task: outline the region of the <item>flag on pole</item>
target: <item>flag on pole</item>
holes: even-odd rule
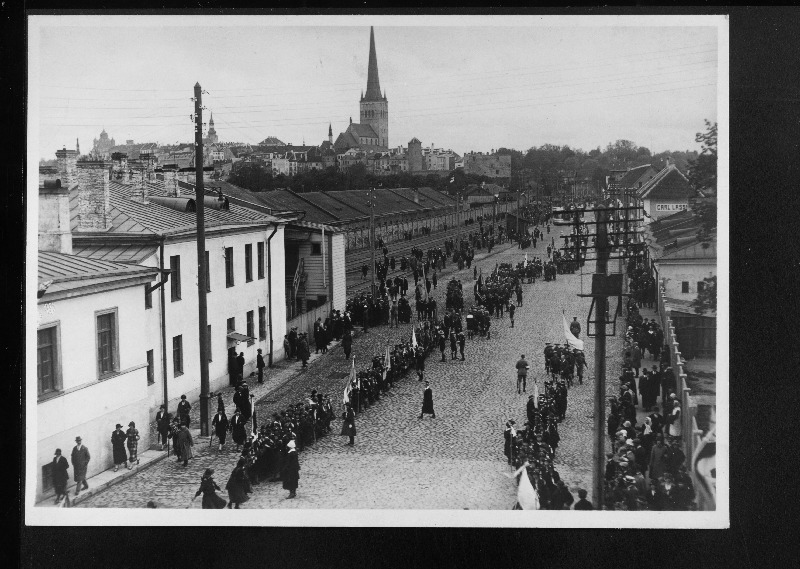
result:
[[[539,395],[538,390],[538,384],[535,380],[533,386],[534,406],[537,410],[538,408],[538,399]]]
[[[385,356],[384,364],[383,377],[384,382],[391,368],[391,357],[389,347],[389,342],[387,341]]]
[[[526,251],[525,255],[524,264],[524,268],[526,268],[528,263],[528,255]]]
[[[416,349],[418,345],[417,342],[415,334],[415,330],[416,329],[412,328],[412,337],[411,341],[412,347]]]
[[[347,404],[349,401],[352,383],[356,379],[356,375],[354,363],[355,358],[353,356],[352,362],[351,369],[344,392],[343,404]]]
[[[540,505],[538,496],[530,481],[526,467],[523,467],[518,486],[517,501],[523,510],[540,510]]]
[[[583,341],[575,337],[570,331],[569,326],[562,311],[562,317],[564,329],[565,336],[568,343],[571,347],[583,351],[584,349],[584,345]]]

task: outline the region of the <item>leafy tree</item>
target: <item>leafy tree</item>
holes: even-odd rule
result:
[[[689,164],[688,180],[695,193],[695,197],[690,200],[691,208],[700,219],[701,227],[698,236],[702,242],[708,242],[716,231],[717,223],[717,124],[706,120],[706,131],[696,134],[696,141],[701,143],[701,154]]]
[[[717,277],[715,276],[703,279],[705,285],[702,290],[698,292],[697,298],[692,301],[691,306],[694,310],[696,314],[703,314],[709,311],[716,311],[717,303]]]

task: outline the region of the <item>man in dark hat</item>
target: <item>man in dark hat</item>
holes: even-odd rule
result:
[[[79,435],[75,440],[76,444],[71,453],[71,461],[74,471],[74,479],[76,483],[76,490],[75,495],[77,496],[81,489],[89,489],[86,479],[88,464],[91,458],[88,449],[82,445],[82,440]]]
[[[62,498],[66,496],[67,492],[66,488],[68,481],[68,472],[69,464],[67,460],[61,453],[61,449],[56,449],[52,464],[52,476],[53,486],[56,494],[55,501],[56,504],[60,502]]]
[[[262,351],[259,347],[257,350],[256,366],[258,371],[258,383],[263,383],[263,371],[265,367],[265,363],[262,355]]]
[[[160,450],[164,450],[164,447],[167,443],[167,439],[169,432],[169,417],[165,410],[165,406],[161,404],[159,410],[156,415],[156,420],[155,420],[160,441]]]
[[[240,352],[236,360],[237,364],[237,376],[240,381],[244,379],[244,370],[245,360],[243,352]]]
[[[577,320],[577,317],[573,317],[573,321],[570,323],[569,327],[571,334],[577,338],[578,338],[581,332],[581,328],[580,324]]]
[[[177,407],[177,412],[179,420],[180,425],[190,427],[190,414],[191,406],[187,400],[186,396],[187,395],[183,394],[179,403]]]
[[[222,451],[226,439],[229,426],[229,421],[226,415],[223,407],[218,407],[218,411],[212,419],[212,425],[219,442],[219,451]]]

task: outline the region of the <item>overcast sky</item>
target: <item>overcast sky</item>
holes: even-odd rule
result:
[[[326,137],[331,122],[335,136],[346,128],[350,117],[358,122],[359,98],[366,85],[370,25],[374,25],[380,81],[389,101],[389,145],[406,145],[411,138],[461,153],[504,147],[523,149],[551,142],[589,150],[625,138],[654,151],[698,149],[693,136],[703,128],[703,119],[717,120],[719,37],[715,21],[694,19],[690,23],[660,18],[645,21],[623,17],[570,20],[562,17],[462,18],[362,16],[312,18],[145,16],[62,17],[33,17],[30,58],[30,117],[40,120],[38,146],[41,157],[52,158],[59,147],[74,148],[77,137],[85,154],[103,128],[120,144],[128,140],[166,144],[193,140],[191,95],[196,81],[206,90],[204,121],[211,110],[220,140],[255,143],[273,135],[288,143],[320,144]]]

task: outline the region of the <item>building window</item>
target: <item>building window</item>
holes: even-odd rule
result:
[[[682,285],[681,283],[682,288],[681,292],[684,293],[688,293],[690,292],[689,287],[689,282],[687,281],[682,281]]]
[[[227,319],[227,331],[230,332],[234,332],[235,330],[235,317],[232,317]]]
[[[225,249],[225,259],[226,281],[226,287],[230,287],[234,286],[233,258],[233,248],[230,247]]]
[[[698,281],[697,284],[697,290],[698,294],[702,293],[705,289],[705,284],[707,284],[703,281]]]
[[[246,282],[250,282],[253,280],[252,271],[252,244],[245,244],[245,272]]]
[[[206,289],[207,293],[211,291],[210,266],[210,258],[209,251],[205,251],[205,269]]]
[[[145,309],[151,309],[152,307],[152,293],[149,289],[150,287],[149,283],[144,285]]]
[[[177,336],[173,337],[172,346],[173,344],[173,366],[174,376],[178,376],[183,374],[183,357],[182,338],[182,334]]]
[[[258,279],[263,279],[265,275],[265,247],[263,242],[257,242],[257,255],[258,275]]]
[[[246,314],[247,326],[247,330],[246,332],[248,336],[247,345],[249,346],[254,343],[254,312],[249,310]]]
[[[98,377],[102,378],[119,370],[118,342],[116,310],[96,315],[98,365]]]
[[[266,307],[259,307],[259,340],[265,340],[266,338],[267,321],[266,320]]]
[[[209,362],[213,361],[212,354],[212,344],[211,325],[207,325],[207,350],[208,360]]]
[[[51,326],[37,331],[37,363],[38,393],[40,396],[60,389],[60,368],[58,344],[58,330],[57,326]]]
[[[312,243],[311,254],[314,255],[321,255],[321,243]]]
[[[147,350],[146,354],[147,366],[147,384],[151,385],[155,383],[154,374],[154,354],[153,350]]]
[[[171,301],[176,301],[181,299],[180,263],[180,256],[170,256],[170,266],[171,274],[170,278],[171,282]]]

